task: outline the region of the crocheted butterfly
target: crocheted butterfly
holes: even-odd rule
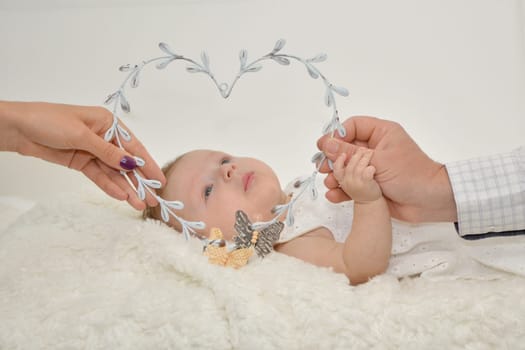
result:
[[[236,268],[246,265],[255,250],[258,256],[263,257],[272,251],[274,242],[278,240],[280,233],[284,227],[284,224],[280,222],[273,223],[260,231],[253,230],[247,214],[240,210],[236,212],[236,221],[234,227],[238,234],[234,239],[234,245],[233,249],[229,248],[223,238],[223,235],[220,229],[216,228],[211,229],[207,244],[204,249],[204,255],[208,256],[209,263]]]
[[[259,257],[263,257],[273,250],[273,245],[278,239],[284,227],[283,223],[278,221],[273,223],[260,231],[254,230],[253,231],[251,223],[248,218],[247,214],[240,210],[236,211],[236,219],[234,227],[238,234],[234,239],[235,245],[242,248],[246,248],[254,244],[255,250]]]
[[[232,250],[227,246],[221,230],[217,228],[212,228],[208,239],[208,243],[204,248],[203,254],[208,257],[208,261],[212,264],[237,268],[246,265],[248,261],[253,254],[254,249],[252,246],[245,248],[240,248]]]

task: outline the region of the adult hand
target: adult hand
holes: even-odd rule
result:
[[[376,168],[375,179],[379,184],[388,203],[392,216],[399,219],[412,222],[435,221],[456,221],[457,217],[455,201],[446,169],[444,165],[434,161],[426,155],[400,125],[394,122],[371,117],[360,116],[347,119],[343,124],[347,132],[346,136],[342,139],[336,132],[336,137],[332,138],[326,135],[320,138],[317,143],[318,147],[330,160],[335,161],[340,153],[346,153],[346,159],[351,159],[352,155],[359,146],[375,150],[370,164]],[[325,184],[328,188],[326,195],[327,199],[333,202],[339,202],[351,199],[339,188],[339,184],[327,165],[323,164],[320,172],[329,173],[325,180]]]
[[[23,155],[36,157],[80,171],[111,197],[120,200],[127,200],[130,205],[139,210],[145,209],[145,205],[137,196],[135,192],[120,173],[120,170],[131,170],[136,167],[134,155],[144,159],[146,165],[139,170],[147,178],[156,179],[165,184],[166,179],[159,167],[136,137],[128,130],[132,138],[130,142],[125,142],[125,151],[103,139],[104,134],[113,122],[113,114],[103,107],[90,107],[48,103],[30,102],[0,102],[0,150],[17,152]],[[151,195],[146,198],[147,205],[153,206],[158,203]],[[118,123],[125,128],[124,124]]]

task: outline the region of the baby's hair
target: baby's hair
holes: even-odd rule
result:
[[[147,206],[145,210],[142,213],[142,218],[145,220],[149,218],[159,220],[161,219],[160,211],[160,207],[158,206],[153,207]],[[185,153],[170,161],[164,165],[161,169],[167,180],[172,170],[181,158],[183,158],[186,153]],[[156,194],[163,198],[165,187],[158,190]]]

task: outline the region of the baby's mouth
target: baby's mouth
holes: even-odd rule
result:
[[[245,193],[246,192],[253,181],[254,177],[254,172],[252,171],[253,172],[249,172],[244,175],[243,174],[242,180]]]

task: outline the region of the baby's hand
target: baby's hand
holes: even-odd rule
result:
[[[342,153],[336,160],[333,165],[333,173],[335,178],[344,192],[356,202],[370,202],[379,199],[382,194],[380,186],[373,178],[376,170],[373,166],[369,165],[371,158],[373,154],[373,150],[369,150],[365,148],[359,148],[352,156],[345,167],[346,154]]]

